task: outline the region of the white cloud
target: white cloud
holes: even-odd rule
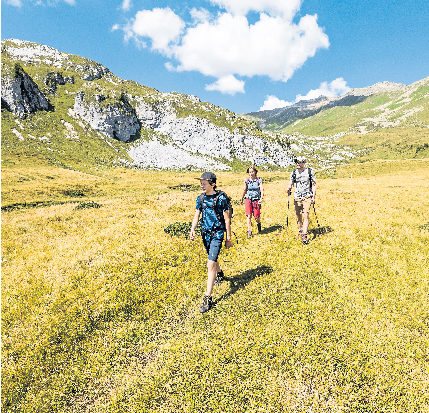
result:
[[[212,16],[206,9],[191,9],[190,14],[192,20],[187,24],[169,8],[156,8],[152,10],[140,10],[131,23],[123,27],[126,41],[132,37],[139,43],[144,38],[150,38],[153,49],[168,56],[176,61],[175,70],[171,62],[166,67],[170,70],[185,71],[197,71],[207,76],[212,76],[220,80],[230,76],[238,75],[244,77],[267,76],[273,80],[286,82],[319,48],[329,48],[329,38],[317,24],[317,15],[305,15],[295,23],[293,19],[299,9],[301,0],[212,0],[212,3],[226,10]],[[250,11],[259,12],[259,20],[250,25],[245,14]]]
[[[293,103],[278,99],[276,96],[272,95],[268,95],[266,98],[262,107],[260,107],[259,111],[276,109],[277,108],[281,108],[292,105]]]
[[[241,80],[236,79],[233,75],[227,75],[222,77],[212,84],[206,85],[205,89],[209,91],[219,91],[225,94],[235,95],[237,92],[241,93],[245,93],[244,86],[245,82]]]
[[[22,7],[23,4],[21,0],[7,0],[6,3],[13,6],[18,7]]]
[[[211,3],[218,5],[229,13],[236,15],[238,14],[245,15],[250,11],[261,12],[266,12],[272,15],[281,15],[290,22],[299,9],[300,8],[301,0],[211,0]]]
[[[190,10],[191,17],[193,18],[194,22],[198,23],[202,23],[208,21],[210,18],[210,12],[203,8],[199,9],[194,8]]]
[[[303,100],[317,99],[319,96],[336,97],[346,93],[351,89],[347,86],[347,82],[341,77],[334,80],[329,84],[326,81],[321,83],[318,89],[310,90],[305,96],[297,95],[295,102]]]
[[[271,79],[286,81],[292,76],[295,70],[302,66],[309,56],[313,56],[319,47],[328,47],[329,43],[328,38],[317,25],[317,18],[313,16],[306,16],[302,18],[298,25],[288,23],[281,17],[271,17],[266,14],[260,14],[260,20],[253,25],[249,25],[247,18],[243,16],[223,13],[213,22],[206,21],[188,29],[182,38],[181,44],[173,46],[172,51],[175,58],[179,61],[178,70],[190,71],[195,70],[205,75],[220,77],[230,74],[237,74],[241,76],[268,75]]]
[[[149,10],[144,10],[137,12],[131,28],[135,35],[145,37],[149,37],[152,41],[152,48],[163,53],[170,54],[169,44],[172,42],[177,41],[185,26],[185,23],[168,7],[163,9],[159,8],[156,8],[151,11]]]
[[[310,100],[318,98],[319,96],[336,97],[340,96],[346,93],[351,89],[347,86],[347,82],[341,77],[334,80],[329,84],[326,81],[321,83],[318,89],[310,90],[305,96],[299,95],[301,94],[296,95],[295,101],[292,103],[279,99],[275,96],[271,95],[266,96],[263,106],[260,107],[259,111],[268,110],[289,106],[293,104],[303,100]]]
[[[123,11],[127,11],[131,9],[132,5],[133,5],[131,0],[123,0],[123,2],[121,6],[121,8]]]

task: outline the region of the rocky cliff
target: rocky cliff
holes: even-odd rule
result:
[[[13,74],[9,76],[2,76],[1,95],[1,107],[12,112],[22,119],[24,119],[29,113],[33,113],[39,110],[48,110],[50,106],[49,102],[44,95],[39,89],[36,83],[32,79],[22,68],[19,64],[16,64],[13,69]]]

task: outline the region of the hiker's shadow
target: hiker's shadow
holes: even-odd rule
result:
[[[283,227],[280,225],[273,225],[273,226],[266,228],[262,229],[260,233],[263,234],[269,234],[278,230],[282,229]]]
[[[326,226],[322,227],[314,228],[308,231],[308,233],[312,235],[312,239],[316,239],[315,238],[329,233],[335,231],[329,226]]]
[[[273,268],[268,266],[263,265],[246,271],[233,277],[225,277],[224,280],[230,282],[230,290],[225,294],[217,299],[213,304],[216,304],[221,301],[229,297],[234,294],[239,290],[243,288],[256,278],[273,272]]]

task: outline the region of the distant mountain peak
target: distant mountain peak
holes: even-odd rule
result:
[[[382,81],[384,82],[379,82],[371,86],[366,87],[362,88],[354,88],[344,95],[341,96],[337,99],[340,99],[346,96],[369,96],[377,93],[390,92],[401,90],[408,86],[404,84],[386,81]]]

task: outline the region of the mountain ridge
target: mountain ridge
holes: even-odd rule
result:
[[[347,129],[343,130],[337,130],[336,133],[341,132],[345,133],[350,132],[368,133],[370,130],[365,123],[376,122],[377,126],[386,127],[392,126],[388,119],[392,117],[385,108],[402,101],[403,104],[411,102],[410,95],[422,88],[426,102],[426,106],[417,108],[407,113],[403,112],[403,117],[407,118],[419,111],[428,110],[427,101],[429,97],[429,76],[410,85],[385,81],[363,88],[354,88],[345,94],[335,98],[323,96],[310,100],[302,100],[286,107],[256,112],[252,112],[244,114],[253,120],[258,120],[261,128],[266,130],[287,132],[291,132],[290,126],[298,123],[301,121],[338,106],[343,106],[352,107],[367,100],[376,96],[382,97],[385,101],[381,104],[376,104],[370,109],[379,112],[377,117],[367,117],[363,115],[359,117],[358,122],[349,125]],[[395,122],[395,126],[399,126],[399,122]],[[383,125],[383,120],[385,120],[385,125]]]

